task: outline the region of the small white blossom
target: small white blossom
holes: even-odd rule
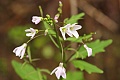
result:
[[[84,44],[84,48],[87,50],[88,56],[89,58],[92,54],[92,49],[87,46],[88,45]]]
[[[19,58],[22,59],[25,53],[25,52],[27,45],[25,42],[22,46],[16,47],[13,51],[16,55],[17,56],[21,57]]]
[[[60,27],[60,30],[64,40],[66,40],[65,33],[66,33],[71,37],[75,36],[77,39],[79,36],[79,35],[77,31],[78,30],[82,28],[82,26],[80,25],[76,25],[76,23],[74,24],[70,25],[72,24],[67,24],[66,26],[62,27]]]
[[[32,22],[36,24],[38,24],[42,19],[42,17],[34,16],[32,18]]]
[[[54,18],[55,22],[57,23],[58,22],[59,14],[56,14]]]
[[[31,35],[31,40],[33,38],[38,30],[37,29],[29,28],[31,29],[26,29],[25,32],[29,32],[30,33],[26,33],[26,36],[30,37]]]
[[[66,71],[64,67],[63,68],[63,63],[60,63],[58,67],[57,67],[52,71],[50,75],[52,75],[54,72],[58,80],[59,78],[60,80],[60,76],[62,76],[65,80],[66,78]]]

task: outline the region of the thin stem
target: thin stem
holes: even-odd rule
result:
[[[27,44],[34,39],[40,36],[45,35],[43,34],[39,35],[38,35],[33,38],[29,38],[31,39],[26,42]]]
[[[42,17],[43,17],[43,11],[41,7],[42,6],[39,6],[39,10]]]
[[[59,37],[57,30],[55,26],[55,23],[53,19],[53,24],[56,34],[56,36],[60,50],[60,51],[62,54],[62,61],[65,62],[65,56],[62,44]]]
[[[67,59],[66,63],[70,62],[69,61],[72,57],[73,56],[76,54],[74,53]],[[72,50],[72,51],[76,52],[78,51],[72,48],[68,48],[68,50]]]
[[[57,48],[59,48],[58,44],[57,44],[51,35],[49,35],[50,38]]]
[[[75,53],[72,54],[66,61],[67,64],[75,54],[79,52],[77,50],[79,49],[78,47],[76,51],[76,49],[72,48],[68,48],[66,49],[71,50],[75,52]]]

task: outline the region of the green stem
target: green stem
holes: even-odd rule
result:
[[[29,38],[31,39],[26,42],[27,44],[34,39],[40,36],[45,35],[43,34],[39,35],[38,35],[33,38]]]
[[[62,60],[64,64],[65,61],[65,56],[62,44],[59,37],[57,30],[55,26],[55,23],[53,19],[53,24],[56,34],[56,36],[58,43],[60,51],[62,54]]]
[[[42,6],[39,6],[39,10],[42,17],[43,17],[43,11],[41,7]]]
[[[51,35],[49,35],[50,38],[57,48],[59,48],[58,44],[57,44]]]
[[[75,54],[79,52],[77,50],[79,49],[78,47],[76,51],[76,49],[72,48],[67,48],[67,50],[71,50],[75,52],[76,53],[74,53],[67,59],[65,63],[68,63]]]

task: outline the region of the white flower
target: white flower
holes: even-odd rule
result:
[[[19,58],[22,59],[25,53],[25,52],[27,45],[25,42],[22,46],[16,47],[13,51],[16,55],[17,56],[21,57]]]
[[[32,18],[32,22],[36,24],[38,24],[42,19],[42,17],[34,16]]]
[[[65,80],[66,78],[66,71],[64,67],[63,68],[63,63],[60,63],[58,67],[57,67],[52,71],[50,75],[52,75],[54,72],[56,75],[57,79],[61,79],[60,78],[61,75]]]
[[[67,24],[66,26],[62,27],[60,27],[60,30],[64,40],[66,40],[65,33],[66,33],[71,37],[75,36],[77,39],[79,36],[79,35],[77,31],[75,30],[78,30],[82,28],[82,26],[80,25],[76,25],[76,23],[74,24],[70,25],[72,24]]]
[[[29,28],[31,29],[26,29],[25,32],[29,32],[31,33],[26,33],[26,36],[29,36],[27,37],[31,36],[31,40],[33,38],[38,30],[37,29]]]
[[[88,56],[89,58],[92,54],[92,49],[87,46],[88,45],[84,44],[84,48],[87,50]]]

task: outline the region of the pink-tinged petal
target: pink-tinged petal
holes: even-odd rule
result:
[[[67,30],[68,29],[71,27],[71,24],[68,24],[64,26]]]
[[[73,37],[72,33],[70,33],[70,31],[65,32],[71,37]]]
[[[60,75],[61,71],[59,69],[55,72],[57,79],[60,79],[61,73]]]
[[[33,38],[34,37],[36,33],[36,29],[30,28],[31,29],[26,29],[25,32],[29,32],[30,33],[26,33],[26,36]]]
[[[16,51],[16,56],[19,56],[20,58],[21,53],[20,55],[21,50],[20,46]]]
[[[58,80],[59,78],[60,80],[60,76],[61,76],[66,79],[66,71],[64,67],[63,68],[63,63],[61,63],[60,62],[59,67],[55,68],[51,73],[50,75],[52,75],[54,72]]]
[[[79,35],[77,31],[72,31],[72,33],[77,39],[79,36]]]
[[[55,22],[57,23],[58,22],[59,14],[56,14],[54,18]]]
[[[36,24],[37,24],[41,21],[42,17],[34,16],[32,18],[32,22]]]
[[[78,30],[82,28],[82,26],[80,25],[74,25],[73,30]]]
[[[90,48],[85,44],[84,47],[87,51],[88,55],[89,58],[92,54],[92,49]]]
[[[26,48],[25,48],[21,51],[21,55],[20,59],[22,59],[24,56]]]
[[[17,49],[17,46],[13,51],[13,53],[16,53]]]
[[[22,57],[19,59],[22,59],[25,53],[26,48],[27,44],[25,42],[22,46],[16,47],[13,51],[16,55],[17,56]]]
[[[66,79],[66,75],[65,68],[63,68],[62,73],[63,74],[61,74],[64,79]]]

